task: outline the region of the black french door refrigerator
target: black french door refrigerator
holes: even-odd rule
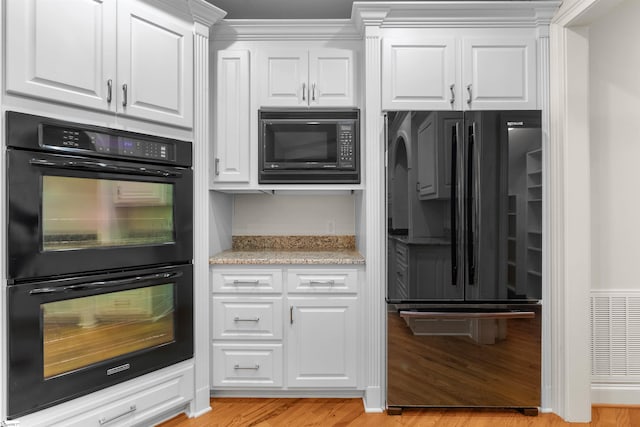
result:
[[[484,407],[521,409],[528,413],[536,413],[540,403],[542,263],[542,140],[540,111],[430,112],[390,112],[388,118],[387,217],[388,221],[387,340],[387,406],[390,414],[408,407]]]

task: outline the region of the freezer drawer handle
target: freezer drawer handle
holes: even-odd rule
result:
[[[30,295],[61,293],[72,291],[79,291],[118,286],[134,284],[151,280],[176,278],[182,276],[182,272],[173,272],[169,273],[160,273],[115,280],[103,281],[98,281],[74,285],[54,287],[38,288],[34,289],[29,292]]]
[[[58,161],[32,158],[29,163],[35,166],[90,171],[138,175],[168,177],[181,177],[183,173],[175,171],[171,171],[163,169],[151,169],[144,167],[130,167],[113,165],[101,162],[87,161]]]
[[[535,318],[535,312],[527,311],[509,311],[503,312],[499,311],[493,312],[439,312],[435,311],[431,312],[423,311],[404,311],[400,310],[400,317],[405,318],[428,319],[510,319],[531,318]]]
[[[235,364],[234,366],[234,370],[259,370],[260,366],[259,364],[255,364],[255,366],[251,367],[243,367],[238,364]]]

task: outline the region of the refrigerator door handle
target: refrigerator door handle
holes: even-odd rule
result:
[[[458,280],[458,228],[458,184],[457,180],[458,144],[459,123],[456,122],[454,127],[452,127],[451,161],[451,229],[451,237],[452,241],[451,248],[451,272],[452,286],[457,286]]]
[[[476,230],[475,226],[476,220],[475,204],[477,196],[474,161],[475,155],[475,123],[472,123],[468,128],[467,159],[466,184],[466,236],[467,264],[467,282],[470,286],[475,284],[475,248]]]
[[[535,318],[536,314],[534,311],[521,311],[517,310],[489,312],[489,311],[472,312],[464,311],[460,312],[450,311],[421,311],[401,310],[399,313],[400,317],[405,319],[409,318],[422,319],[512,319]]]

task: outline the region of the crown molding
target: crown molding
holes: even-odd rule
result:
[[[307,20],[295,19],[226,19],[214,26],[213,35],[214,40],[304,40],[327,40],[331,39],[350,40],[362,40],[361,35],[350,19],[311,19]]]
[[[380,27],[387,28],[415,28],[506,27],[535,27],[549,24],[562,1],[554,0],[505,2],[501,1],[450,1],[412,1],[390,2],[354,2],[352,8],[352,19],[358,28],[367,25],[375,24],[376,18]]]
[[[193,20],[209,27],[225,17],[227,12],[203,0],[187,0]]]

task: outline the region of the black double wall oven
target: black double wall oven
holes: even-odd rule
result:
[[[13,418],[104,388],[193,357],[193,288],[192,271],[193,239],[193,176],[191,168],[191,144],[187,142],[7,111],[7,246],[8,414]]]

